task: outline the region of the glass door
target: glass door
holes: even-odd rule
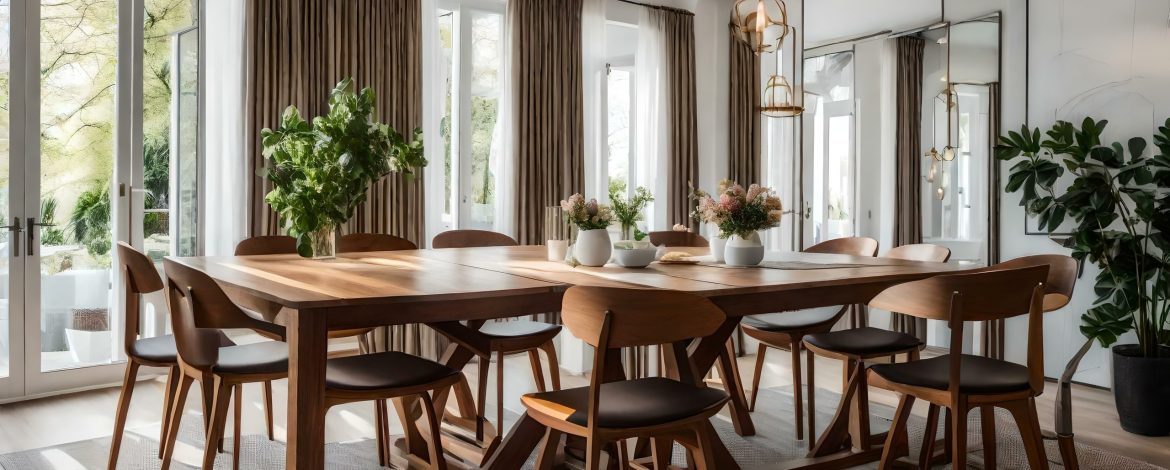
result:
[[[806,142],[811,142],[811,152],[804,153],[803,174],[806,206],[805,211],[804,243],[806,248],[823,241],[855,235],[856,178],[853,80],[853,52],[840,52],[805,59],[805,85],[812,102],[806,100],[805,126],[803,130]]]
[[[0,399],[23,395],[24,391],[24,259],[21,255],[24,239],[22,211],[25,180],[24,176],[22,138],[24,131],[24,75],[17,72],[25,60],[25,50],[22,46],[22,39],[25,35],[25,4],[19,2],[14,6],[10,0],[0,0],[0,65],[0,155],[0,250],[0,340]]]

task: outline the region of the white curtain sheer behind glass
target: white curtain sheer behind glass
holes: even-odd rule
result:
[[[514,148],[515,137],[513,107],[514,91],[513,68],[513,28],[511,18],[505,13],[504,20],[503,67],[501,75],[502,81],[496,125],[493,133],[489,159],[490,168],[496,179],[496,190],[494,208],[493,230],[516,238],[516,212],[517,202],[515,189],[517,185],[516,162]]]
[[[644,7],[640,15],[638,46],[635,59],[636,128],[639,132],[636,144],[638,158],[635,186],[643,186],[656,196],[654,202],[646,209],[645,218],[649,230],[670,230],[667,220],[667,204],[669,165],[667,137],[669,124],[664,118],[668,112],[664,94],[667,87],[665,75],[665,30],[661,11]]]
[[[607,73],[606,0],[584,0],[582,15],[582,53],[584,120],[583,124],[585,173],[584,180],[586,190],[599,192],[589,196],[605,201],[608,182],[606,167],[608,163],[608,137],[606,121],[607,108],[606,83]]]
[[[204,41],[204,77],[215,77],[204,81],[203,99],[204,119],[200,126],[205,130],[203,152],[205,170],[200,191],[204,196],[201,221],[206,256],[231,255],[237,243],[245,237],[247,224],[247,209],[245,189],[250,174],[245,156],[246,140],[244,134],[245,73],[246,54],[244,34],[245,2],[234,0],[204,0],[203,20],[199,22]]]
[[[423,173],[426,191],[424,203],[425,209],[425,239],[422,246],[429,246],[430,241],[438,234],[445,230],[442,218],[446,201],[444,164],[445,152],[445,145],[440,133],[441,121],[446,99],[445,86],[447,79],[440,60],[443,56],[438,29],[438,10],[436,4],[437,0],[421,0],[423,101],[423,127],[424,151],[428,164]]]

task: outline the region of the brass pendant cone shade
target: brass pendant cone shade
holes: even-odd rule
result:
[[[781,75],[772,75],[764,88],[762,96],[762,102],[760,110],[763,115],[771,117],[789,117],[803,114],[804,108],[792,103],[792,89],[787,79]]]
[[[732,19],[739,40],[749,45],[757,55],[778,51],[790,31],[788,21],[786,5],[783,0],[737,0],[733,8]]]

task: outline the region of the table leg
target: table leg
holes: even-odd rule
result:
[[[727,351],[727,342],[736,329],[740,321],[739,317],[729,317],[718,329],[714,334],[701,339],[690,355],[692,363],[699,377],[705,377],[716,363],[726,357]],[[739,382],[735,380],[726,380],[727,393],[732,397],[729,403],[731,418],[738,434],[745,436],[755,435],[754,423],[748,410],[744,394]],[[735,367],[735,361],[728,358],[728,367]]]
[[[324,468],[325,375],[327,354],[327,329],[324,312],[304,311],[289,311],[286,333],[289,350],[289,376],[288,380],[289,394],[286,466],[287,470],[315,470]]]
[[[487,470],[518,470],[522,468],[528,458],[545,437],[545,427],[525,413],[516,424],[512,427],[503,443],[480,469]]]

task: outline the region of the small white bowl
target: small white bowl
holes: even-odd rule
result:
[[[623,249],[614,247],[614,259],[617,264],[623,267],[632,268],[644,268],[657,259],[657,249],[652,246],[648,248]]]

